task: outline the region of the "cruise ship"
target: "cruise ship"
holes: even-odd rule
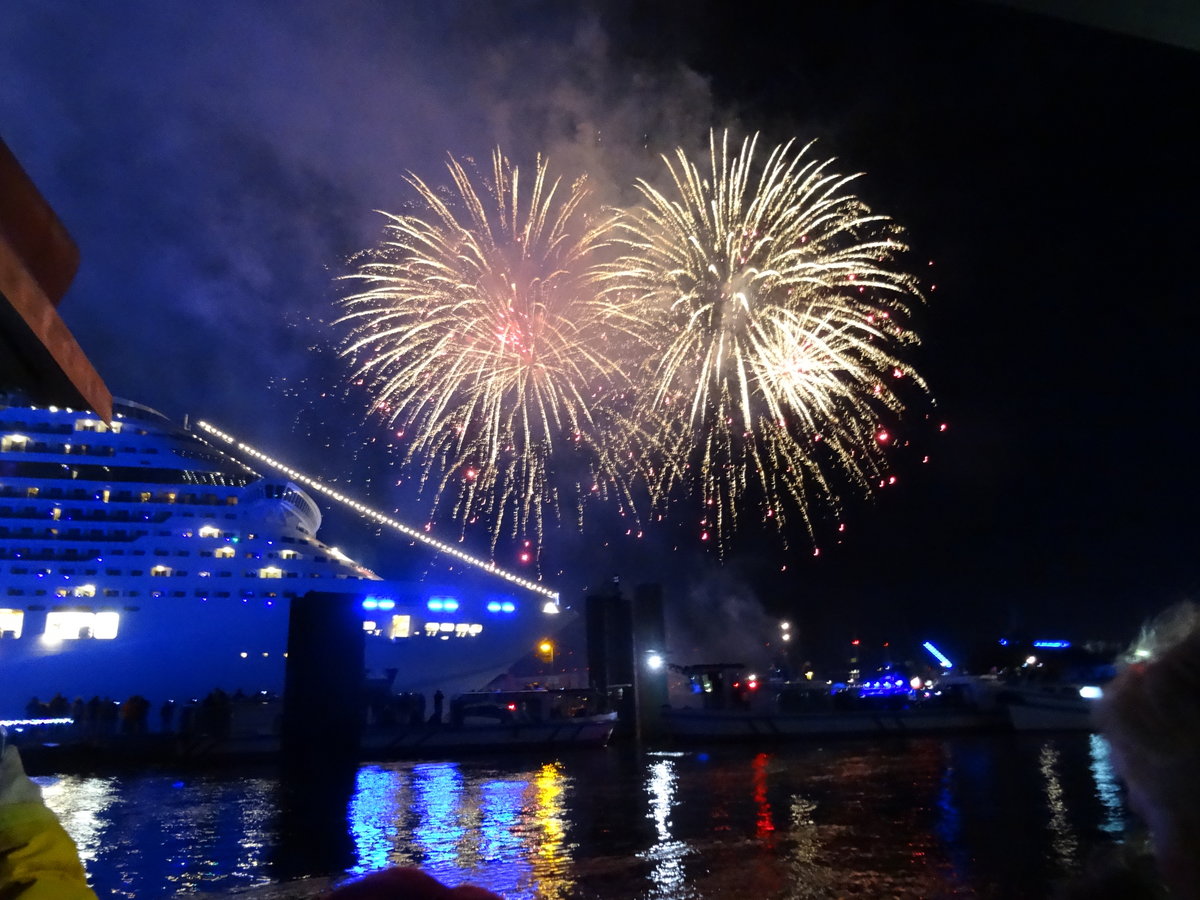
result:
[[[117,400],[111,423],[88,411],[29,405],[18,398],[0,396],[0,720],[22,718],[31,699],[146,696],[152,703],[185,703],[214,691],[282,694],[291,600],[312,591],[343,593],[362,609],[367,677],[389,678],[393,691],[454,694],[484,687],[563,622],[556,593],[373,511],[206,424],[188,429],[139,404]],[[454,564],[442,577],[409,583],[385,580],[318,538],[323,515],[313,495],[350,506],[354,513],[395,536],[395,553],[422,553]]]

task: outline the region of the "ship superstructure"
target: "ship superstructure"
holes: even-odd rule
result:
[[[409,583],[386,581],[318,538],[323,514],[311,495],[291,477],[271,477],[145,406],[118,400],[111,424],[86,411],[0,401],[0,719],[21,713],[31,697],[143,696],[185,702],[214,690],[281,693],[290,600],[311,591],[345,593],[361,604],[369,675],[391,677],[393,690],[453,693],[482,686],[530,648],[556,623],[557,603],[521,589],[507,573]]]

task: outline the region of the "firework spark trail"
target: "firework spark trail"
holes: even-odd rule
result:
[[[613,295],[596,290],[593,258],[612,238],[612,217],[591,217],[585,207],[588,193],[582,178],[569,187],[549,178],[545,161],[539,158],[529,181],[498,150],[493,153],[491,179],[481,192],[468,170],[452,157],[447,165],[455,188],[449,201],[412,173],[407,177],[423,206],[418,215],[388,215],[387,237],[374,258],[349,276],[365,287],[342,301],[350,334],[343,351],[374,398],[375,407],[408,442],[405,462],[420,465],[422,489],[431,491],[435,506],[452,495],[454,517],[465,523],[483,514],[490,520],[493,546],[506,528],[512,536],[542,534],[547,509],[558,510],[559,495],[550,460],[588,470],[577,478],[579,493],[606,496],[614,490],[619,502],[632,509],[625,464],[617,465],[613,440],[619,433],[628,440],[632,431],[603,401],[622,392],[627,378],[615,354],[638,330],[637,315]],[[568,463],[564,450],[579,458]]]
[[[919,294],[915,280],[889,266],[906,247],[898,239],[899,230],[889,218],[875,214],[845,189],[856,177],[831,172],[832,160],[817,161],[791,142],[775,147],[761,166],[755,160],[757,136],[730,151],[728,135],[710,135],[709,171],[704,171],[681,149],[665,160],[670,186],[664,193],[645,181],[637,183],[645,203],[617,223],[620,259],[604,268],[605,293],[638,306],[658,343],[647,372],[653,387],[643,393],[646,410],[671,419],[676,435],[690,434],[691,451],[672,461],[673,479],[699,488],[704,508],[701,537],[725,541],[750,503],[782,527],[790,500],[813,535],[813,512],[817,501],[839,509],[838,483],[847,477],[865,490],[887,469],[880,420],[900,415],[905,405],[895,386],[905,381],[927,394],[925,382],[898,357],[900,351],[918,340],[903,324]]]

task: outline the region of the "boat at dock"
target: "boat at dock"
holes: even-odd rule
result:
[[[734,710],[664,709],[663,719],[665,730],[672,738],[683,741],[701,739],[721,740],[818,738],[823,737],[921,734],[1000,730],[1007,726],[1007,718],[997,713],[971,710],[906,708],[894,709],[836,711],[790,714]]]
[[[781,740],[829,737],[1002,731],[1010,727],[1006,712],[992,700],[992,692],[964,679],[948,679],[945,689],[935,684],[914,687],[900,673],[890,672],[858,684],[762,680],[735,662],[677,667],[671,705],[662,710],[662,731],[671,739],[684,742],[699,740]]]
[[[1008,685],[1000,692],[1000,700],[1013,729],[1019,731],[1092,731],[1096,728],[1094,716],[1095,700],[1101,696],[1101,688],[1091,685],[1052,682]]]

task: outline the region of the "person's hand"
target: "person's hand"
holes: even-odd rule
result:
[[[415,868],[393,868],[376,872],[342,886],[328,895],[328,900],[504,900],[497,895],[482,888],[466,885],[453,888],[448,887],[429,875]]]
[[[0,805],[24,803],[43,803],[40,787],[26,776],[16,746],[7,746],[0,760]]]

